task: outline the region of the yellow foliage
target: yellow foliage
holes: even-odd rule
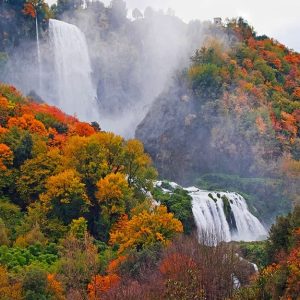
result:
[[[31,230],[23,235],[19,236],[16,240],[14,244],[14,246],[24,248],[30,245],[32,245],[38,242],[39,242],[42,244],[46,244],[47,242],[47,240],[42,232],[41,233],[40,227],[37,223]]]
[[[8,273],[4,267],[0,266],[0,299],[15,300],[19,300],[23,299],[22,294],[21,284],[18,282],[14,282],[9,279]]]
[[[128,185],[128,183],[124,174],[118,173],[117,174],[111,173],[104,178],[99,180],[97,184],[98,191],[96,192],[96,196],[102,206],[103,213],[109,218],[113,215],[120,215],[125,213],[126,207],[126,201],[130,199],[132,195],[132,191]]]
[[[144,211],[126,222],[127,221],[121,218],[122,226],[114,226],[110,234],[110,244],[116,244],[120,246],[119,253],[123,253],[127,250],[135,248],[141,248],[159,242],[165,245],[173,238],[175,234],[183,232],[183,227],[181,222],[174,218],[173,214],[167,212],[167,208],[163,206],[155,207],[152,212]]]

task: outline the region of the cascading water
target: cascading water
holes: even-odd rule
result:
[[[188,192],[192,199],[192,208],[194,217],[198,232],[199,237],[204,243],[214,245],[221,241],[252,241],[264,239],[267,235],[267,231],[258,219],[249,211],[245,200],[240,194],[229,192],[212,192],[201,190],[195,187],[185,188]],[[174,188],[182,188],[175,183],[169,183]],[[163,189],[164,192],[171,193],[173,192],[167,189]],[[161,187],[161,182],[159,182],[155,185]]]
[[[189,188],[188,191],[193,200],[193,212],[200,239],[202,236],[211,238],[213,243],[220,241],[251,241],[263,239],[267,234],[266,230],[259,220],[249,211],[245,199],[240,195],[236,193],[222,192],[211,192],[200,190],[196,188]]]
[[[39,83],[38,89],[40,92],[41,88],[41,61],[40,46],[39,35],[38,24],[37,13],[35,18],[36,32],[36,36],[37,52],[37,59],[38,67],[39,75],[38,73]]]
[[[86,41],[83,33],[74,25],[63,22],[58,20],[50,19],[49,24],[50,41],[54,52],[55,68],[55,72],[54,85],[58,95],[58,101],[57,105],[68,114],[75,115],[83,120],[90,121],[98,119],[97,101],[96,92],[93,86],[91,78],[91,73],[92,71]]]

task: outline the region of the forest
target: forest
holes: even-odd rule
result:
[[[144,13],[134,9],[132,20],[127,17],[126,3],[121,0],[113,0],[108,7],[102,3],[61,0],[51,7],[42,0],[1,0],[0,5],[0,300],[64,300],[164,299],[169,300],[214,299],[239,300],[298,300],[300,292],[300,66],[300,54],[266,36],[258,36],[252,27],[242,18],[228,20],[221,26],[194,23],[187,26],[171,13],[164,15],[148,7]],[[34,64],[27,68],[36,59],[37,27],[42,39],[47,39],[50,19],[64,20],[76,25],[85,33],[88,46],[94,50],[103,42],[103,49],[91,53],[92,73],[100,106],[90,108],[90,114],[99,109],[105,119],[108,115],[121,124],[137,101],[146,117],[126,124],[135,137],[122,136],[103,128],[101,119],[86,121],[65,112],[34,86],[37,77],[30,71],[38,67]],[[268,236],[262,240],[250,242],[232,240],[215,243],[210,232],[200,232],[194,215],[192,191],[173,184],[171,180],[208,191],[214,206],[218,201],[211,193],[215,192],[221,199],[226,218],[233,215],[233,201],[220,195],[223,190],[238,192],[245,198],[250,210],[268,229]],[[141,88],[141,77],[149,78],[157,71],[146,69],[154,62],[160,62],[168,55],[150,60],[151,64],[143,64],[145,57],[138,55],[145,45],[138,39],[157,21],[167,20],[169,26],[190,34],[187,55],[183,50],[166,64],[173,65],[157,75],[160,85],[150,82]],[[200,32],[205,34],[197,51],[192,46]],[[151,86],[155,91],[148,100],[141,97]],[[34,84],[29,91],[17,83],[22,81]],[[98,25],[94,31],[88,31],[87,21]],[[117,55],[117,41],[122,53],[126,45],[128,53]],[[112,68],[108,63],[119,55]],[[112,41],[114,49],[108,54]],[[179,56],[182,62],[174,65]],[[128,56],[134,58],[126,64]]]

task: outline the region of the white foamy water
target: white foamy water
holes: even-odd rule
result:
[[[262,224],[249,210],[245,199],[237,193],[229,192],[211,192],[199,189],[195,187],[184,188],[192,198],[192,209],[200,240],[202,239],[210,244],[215,244],[221,241],[253,241],[265,239],[268,233]],[[172,188],[181,187],[174,183],[170,183]],[[163,189],[164,192],[173,192],[167,189]],[[157,182],[156,185],[161,187],[161,182]],[[229,211],[228,209],[228,205],[230,205]]]
[[[267,232],[262,224],[248,209],[247,203],[243,197],[237,193],[221,192],[211,192],[200,190],[196,190],[189,193],[192,197],[193,211],[194,216],[200,238],[202,234],[214,237],[215,241],[251,241],[260,240],[266,237]],[[234,222],[228,222],[228,214],[226,215],[224,208],[224,199],[227,199],[231,209],[231,220]]]
[[[49,26],[50,42],[53,49],[55,64],[55,71],[54,86],[57,90],[58,98],[58,106],[68,114],[75,115],[81,119],[87,121],[97,120],[98,116],[96,91],[92,84],[91,75],[92,70],[86,41],[83,33],[74,25],[64,22],[52,19],[49,19]]]

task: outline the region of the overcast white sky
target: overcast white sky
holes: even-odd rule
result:
[[[290,48],[300,52],[300,0],[126,0],[128,9],[138,8],[143,11],[148,6],[158,9],[166,10],[170,8],[174,9],[177,16],[187,22],[194,19],[207,20],[216,17],[228,18],[241,16],[248,20],[249,23],[255,27],[256,31],[260,34],[265,34],[276,39],[285,44]],[[111,0],[102,0],[105,4],[109,4]]]

